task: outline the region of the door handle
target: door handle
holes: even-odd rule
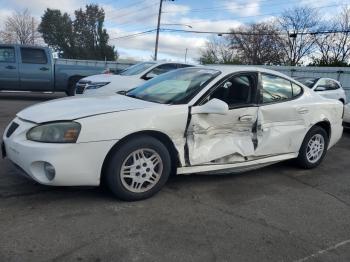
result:
[[[50,69],[46,67],[42,67],[38,70],[44,71],[48,71]]]
[[[244,122],[252,122],[254,120],[254,116],[250,115],[244,115],[239,117],[239,121]]]
[[[8,69],[16,69],[16,67],[14,66],[9,65],[4,68]]]
[[[309,112],[309,109],[304,107],[300,108],[298,108],[297,111],[299,114],[305,114]]]

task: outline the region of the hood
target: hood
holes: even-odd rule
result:
[[[96,82],[110,82],[109,84],[100,88],[96,89],[86,89],[84,93],[84,95],[110,94],[114,94],[119,91],[127,91],[143,83],[145,81],[141,79],[140,79],[139,75],[125,76],[121,75],[99,74],[101,75],[96,75],[84,78],[83,80],[85,81]]]
[[[95,82],[111,82],[111,81],[120,79],[124,77],[125,76],[110,74],[97,74],[99,75],[94,75],[86,77],[80,80]]]
[[[109,95],[111,96],[81,97],[71,97],[53,100],[31,106],[21,111],[16,115],[20,118],[37,123],[65,120],[71,120],[89,116],[113,112],[140,109],[161,106],[165,106],[165,105],[149,102],[120,95]]]

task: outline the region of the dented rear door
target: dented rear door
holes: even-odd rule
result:
[[[256,157],[298,152],[306,133],[308,124],[306,120],[309,113],[309,108],[308,104],[303,102],[302,95],[302,88],[289,80],[278,76],[266,74],[260,74],[260,103],[257,120],[257,147],[254,153]]]

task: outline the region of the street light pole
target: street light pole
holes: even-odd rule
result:
[[[154,60],[157,61],[158,47],[159,37],[160,25],[162,9],[163,0],[160,0],[159,8],[158,19],[157,25],[156,38],[155,47],[154,56]]]

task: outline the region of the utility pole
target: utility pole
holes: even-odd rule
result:
[[[158,18],[157,27],[156,36],[155,49],[154,56],[154,60],[157,61],[158,47],[159,37],[160,25],[162,9],[163,0],[160,0],[159,9]]]
[[[185,53],[185,64],[187,61],[187,56],[188,48],[186,48]]]

